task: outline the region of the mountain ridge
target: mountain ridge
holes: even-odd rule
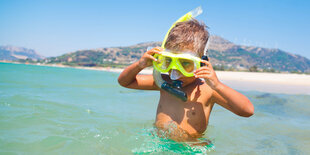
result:
[[[5,46],[0,46],[0,60],[8,60],[12,61],[22,59],[22,60],[31,59],[35,60],[44,59],[44,57],[38,54],[35,50],[22,47],[20,47],[7,45]]]
[[[274,72],[278,71],[283,72],[297,72],[310,73],[310,61],[308,58],[295,54],[289,53],[279,49],[275,49],[252,46],[238,45],[219,36],[210,36],[210,40],[208,55],[212,64],[215,69],[220,70],[261,71]],[[124,67],[134,62],[139,60],[141,56],[145,53],[148,47],[152,47],[161,46],[161,42],[144,42],[129,46],[109,47],[97,48],[93,49],[79,50],[54,57],[49,57],[42,60],[36,62],[49,64],[58,63],[71,66],[82,66],[115,67]],[[1,61],[1,54],[0,59]]]
[[[279,49],[274,49],[252,46],[237,45],[219,36],[211,36],[208,55],[212,64],[218,69],[227,70],[248,70],[252,67],[262,71],[276,71],[274,70],[285,72],[310,72],[310,60],[305,57],[283,51]],[[118,65],[125,66],[136,61],[141,57],[148,47],[153,47],[160,46],[162,42],[147,42],[143,43],[139,43],[135,45],[118,47],[100,48],[85,50],[80,50],[62,55],[57,57],[50,58],[48,61],[54,63],[61,63],[69,65],[92,66],[113,66]]]

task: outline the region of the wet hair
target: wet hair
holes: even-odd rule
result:
[[[175,51],[191,51],[197,53],[200,57],[205,53],[203,53],[207,42],[209,37],[209,34],[207,30],[207,26],[203,23],[195,19],[191,19],[191,20],[183,22],[180,22],[176,23],[175,27],[172,28],[169,34],[165,44],[164,47],[170,50]]]

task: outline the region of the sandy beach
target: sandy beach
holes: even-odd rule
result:
[[[305,94],[310,95],[310,75],[304,74],[280,73],[272,73],[250,72],[243,72],[221,71],[215,71],[218,77],[221,82],[235,89],[243,91],[257,91],[271,93],[295,94]],[[120,72],[124,69],[117,68],[119,69],[109,68],[98,68],[95,70],[101,70],[113,72]],[[141,74],[152,74],[152,69],[146,69],[141,71]]]
[[[295,94],[305,94],[310,95],[310,75],[300,74],[275,73],[240,72],[216,71],[217,75],[220,80],[227,85],[235,89],[245,91],[258,91],[272,93]]]

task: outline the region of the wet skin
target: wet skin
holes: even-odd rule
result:
[[[187,93],[188,99],[186,102],[184,102],[174,96],[163,90],[160,90],[160,100],[158,105],[157,110],[155,125],[159,130],[165,131],[161,136],[172,139],[178,141],[191,141],[201,136],[206,129],[208,124],[209,117],[213,106],[215,102],[213,99],[214,90],[209,87],[203,80],[199,79],[182,77],[180,80],[184,82],[182,90]]]
[[[157,110],[155,125],[158,129],[158,135],[167,138],[177,141],[196,141],[198,137],[201,137],[207,127],[211,111],[214,103],[216,103],[236,114],[245,117],[251,117],[254,113],[254,106],[247,97],[227,86],[219,81],[214,70],[210,62],[202,60],[202,63],[207,65],[194,71],[195,77],[188,77],[182,76],[179,80],[183,81],[183,86],[182,90],[186,92],[189,99],[185,102],[159,88],[156,84],[152,75],[137,75],[141,70],[152,65],[152,61],[158,61],[153,57],[154,53],[159,54],[163,49],[157,47],[146,52],[139,61],[132,64],[125,68],[123,72],[120,75],[118,79],[119,84],[127,88],[146,90],[156,90],[160,91],[160,99]],[[169,82],[170,78],[166,76],[162,78]],[[201,77],[204,81],[200,79]]]

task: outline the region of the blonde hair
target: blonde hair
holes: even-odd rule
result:
[[[200,22],[195,19],[190,19],[192,20],[177,23],[174,28],[172,28],[169,34],[166,42],[164,46],[166,48],[173,51],[184,51],[189,50],[196,53],[201,57],[204,53],[203,53],[207,42],[209,37],[209,33],[207,30],[207,28],[204,23]]]

